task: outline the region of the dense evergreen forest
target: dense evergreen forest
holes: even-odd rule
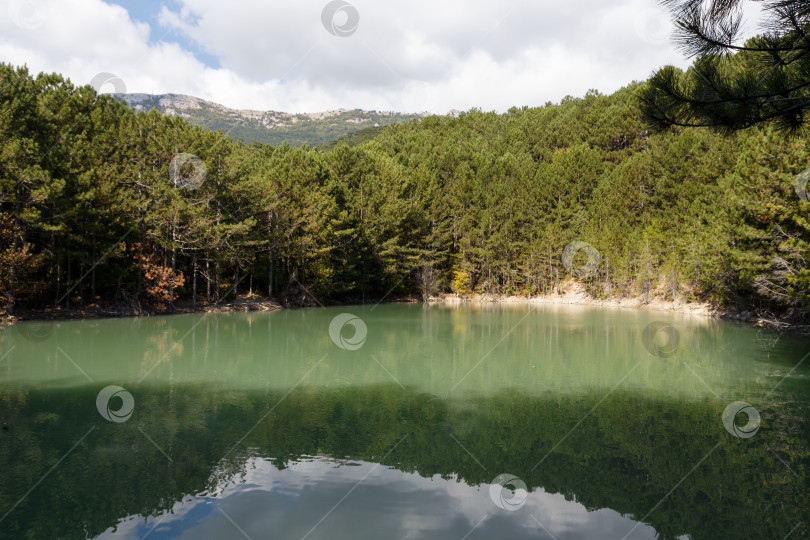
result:
[[[795,179],[808,165],[808,142],[760,127],[725,137],[695,127],[650,134],[641,120],[639,95],[647,83],[634,83],[607,97],[596,92],[535,108],[514,108],[503,114],[471,110],[456,118],[434,116],[381,130],[358,146],[337,145],[327,149],[240,143],[156,112],[139,112],[87,86],[75,87],[57,74],[30,75],[27,70],[0,63],[0,305],[7,311],[108,303],[124,310],[171,309],[178,299],[215,303],[248,292],[284,299],[306,289],[320,301],[367,301],[391,295],[470,292],[528,295],[556,292],[563,281],[576,278],[596,297],[684,298],[804,318],[810,299],[810,208]],[[587,242],[600,254],[589,272],[570,272],[563,263],[563,250],[573,242]],[[177,161],[177,154],[192,154],[200,160]],[[577,253],[577,266],[592,249]]]

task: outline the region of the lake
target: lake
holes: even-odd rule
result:
[[[469,306],[388,304],[225,314],[202,314],[126,319],[21,323],[0,329],[0,538],[378,539],[383,538],[445,539],[802,538],[810,537],[810,359],[810,340],[733,323],[671,313],[550,305],[503,305]]]

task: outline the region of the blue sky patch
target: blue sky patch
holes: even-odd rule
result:
[[[181,48],[191,53],[201,62],[210,68],[217,69],[221,67],[218,59],[201,48],[196,43],[177,31],[160,24],[159,15],[164,5],[174,11],[179,11],[181,3],[173,0],[105,0],[108,4],[121,6],[127,10],[131,19],[148,24],[150,28],[150,35],[149,44],[153,45],[162,42],[177,43]]]

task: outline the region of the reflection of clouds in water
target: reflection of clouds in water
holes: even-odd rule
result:
[[[117,533],[107,531],[98,538],[141,538],[160,521],[148,538],[154,540],[171,537],[203,540],[236,537],[240,533],[218,508],[220,508],[254,540],[266,538],[301,538],[358,483],[362,481],[307,538],[314,540],[321,538],[432,538],[463,537],[486,515],[486,519],[475,529],[474,538],[547,538],[548,534],[533,520],[532,515],[560,540],[573,538],[606,539],[622,538],[636,523],[609,509],[588,512],[583,505],[540,490],[530,493],[525,505],[517,512],[499,510],[490,499],[487,485],[471,486],[454,478],[444,479],[438,476],[427,478],[370,463],[315,458],[289,464],[289,468],[280,471],[268,460],[253,457],[248,463],[244,481],[227,487],[215,498],[188,498],[174,506],[174,515],[163,515],[144,524],[142,518],[133,516],[119,524]],[[631,539],[655,538],[655,530],[643,524],[635,530]]]

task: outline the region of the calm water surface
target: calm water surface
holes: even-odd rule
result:
[[[0,538],[378,539],[627,538],[810,538],[810,375],[810,339],[676,314],[560,306],[508,306],[470,307],[385,305],[248,313],[22,324],[0,328]],[[750,405],[733,419],[728,407],[736,401]]]

